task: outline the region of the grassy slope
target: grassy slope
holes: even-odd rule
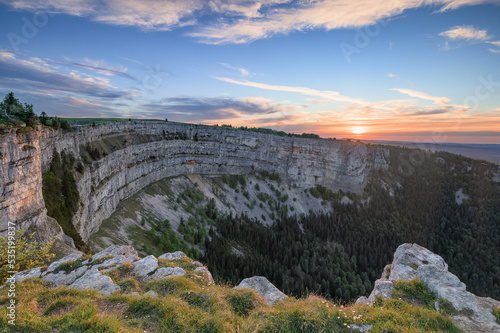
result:
[[[400,299],[381,301],[374,307],[363,305],[339,306],[318,296],[311,295],[304,299],[289,298],[269,308],[258,295],[248,290],[234,290],[222,285],[210,285],[191,274],[181,277],[146,283],[141,283],[130,275],[132,264],[112,271],[108,274],[126,291],[103,298],[97,291],[69,289],[65,287],[52,289],[39,279],[27,280],[17,285],[17,312],[16,327],[7,323],[6,309],[9,299],[5,288],[0,291],[0,331],[5,332],[185,332],[349,332],[352,324],[370,324],[374,326],[372,332],[460,332],[448,316],[436,312],[429,308],[413,305]],[[159,295],[158,299],[142,293],[154,289]],[[125,295],[134,291],[139,295]]]
[[[325,212],[329,210],[330,205],[322,205],[322,199],[314,197],[308,193],[290,186],[281,181],[273,180],[268,177],[264,177],[259,174],[245,175],[246,183],[245,187],[239,183],[232,187],[222,181],[222,177],[208,178],[198,175],[189,175],[163,179],[144,188],[134,195],[120,202],[116,210],[108,219],[104,220],[98,232],[91,236],[91,241],[100,248],[104,248],[112,244],[126,244],[133,245],[142,255],[149,254],[160,254],[153,239],[147,235],[146,231],[158,226],[168,219],[173,230],[178,231],[181,216],[186,221],[191,217],[197,221],[193,229],[197,230],[204,226],[208,229],[212,221],[196,213],[203,212],[210,198],[215,198],[216,208],[220,211],[236,215],[245,212],[249,217],[258,219],[265,224],[271,224],[274,216],[279,216],[274,204],[278,202],[283,206],[287,206],[289,215],[307,214],[309,210],[317,212]],[[203,195],[201,201],[194,204],[190,198],[180,199],[186,190],[195,191],[201,191]],[[265,195],[267,199],[263,201],[258,198],[258,194]],[[184,238],[181,234],[177,233],[178,238]],[[282,200],[286,194],[288,200]],[[144,251],[145,247],[153,251]],[[280,195],[278,199],[277,190]],[[273,204],[269,205],[270,200]]]

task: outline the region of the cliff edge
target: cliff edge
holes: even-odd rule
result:
[[[219,127],[163,122],[124,122],[85,127],[73,132],[57,131],[39,126],[29,133],[21,134],[12,129],[0,135],[0,236],[6,233],[9,222],[15,222],[20,229],[36,228],[40,238],[54,236],[52,232],[46,233],[47,216],[42,194],[42,173],[48,170],[53,151],[69,153],[86,163],[84,170],[77,180],[81,204],[73,219],[73,223],[85,242],[98,230],[103,220],[110,216],[121,200],[129,197],[148,185],[163,178],[189,174],[212,176],[231,174],[247,174],[254,171],[266,171],[278,174],[290,184],[299,188],[308,188],[320,184],[331,189],[361,193],[366,185],[370,169],[388,167],[388,150],[356,142],[276,136],[268,134],[223,129]],[[86,159],[87,149],[98,151],[98,157]]]

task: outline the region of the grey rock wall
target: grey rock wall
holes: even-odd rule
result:
[[[41,128],[28,135],[7,134],[0,137],[0,187],[3,191],[0,195],[0,232],[5,233],[8,221],[16,221],[25,228],[43,225],[47,219],[41,188],[41,174],[48,169],[54,148],[59,152],[66,151],[79,157],[81,146],[91,142],[107,146],[109,154],[88,166],[78,183],[82,205],[72,221],[85,241],[98,230],[103,220],[109,217],[120,201],[134,194],[146,186],[161,179],[189,173],[211,176],[227,174],[247,174],[251,172],[264,170],[277,173],[290,184],[302,188],[307,188],[320,184],[334,190],[341,190],[362,193],[371,168],[388,168],[388,150],[360,143],[322,139],[290,138],[244,131],[226,130],[216,127],[187,124],[149,122],[122,122],[82,128],[76,132],[68,133]],[[120,142],[116,148],[109,144],[113,139]],[[22,150],[26,144],[32,145],[34,149]]]

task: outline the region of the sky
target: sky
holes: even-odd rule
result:
[[[500,0],[337,0],[323,1],[293,0],[168,0],[45,0],[0,0],[0,99],[12,90],[20,100],[34,105],[35,112],[62,117],[101,117],[156,118],[182,122],[271,128],[296,133],[316,133],[324,137],[427,142],[500,143]]]

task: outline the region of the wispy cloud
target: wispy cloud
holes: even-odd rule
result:
[[[307,101],[318,104],[326,104],[328,100],[322,99],[306,98]]]
[[[399,92],[403,94],[409,95],[409,96],[432,101],[436,104],[439,105],[445,105],[450,101],[448,98],[444,97],[435,97],[423,92],[418,91],[409,89],[391,88],[390,90],[398,91]]]
[[[303,95],[319,97],[325,99],[341,102],[353,103],[361,105],[366,105],[369,103],[361,99],[348,97],[343,95],[338,92],[334,91],[322,91],[305,87],[296,87],[276,85],[272,85],[268,84],[249,81],[240,81],[228,78],[220,77],[215,77],[215,79],[226,82],[239,85],[274,91],[292,92],[299,93]]]
[[[123,77],[129,79],[133,81],[138,81],[135,77],[128,73],[127,74],[128,69],[123,67],[117,68],[106,63],[102,61],[93,60],[89,59],[85,59],[82,61],[74,61],[67,58],[65,62],[58,61],[54,61],[51,63],[63,66],[72,67],[77,67],[93,71],[97,73],[102,74],[108,76],[118,76]]]
[[[171,97],[145,104],[141,106],[151,112],[153,116],[175,115],[175,119],[179,121],[197,122],[211,120],[218,120],[240,118],[245,116],[275,114],[296,109],[295,107],[274,102],[268,99],[260,97],[248,97],[240,99],[236,99],[224,97]]]
[[[464,6],[490,2],[489,0],[442,0],[430,1],[396,0],[392,1],[380,0],[363,0],[359,1],[339,0],[319,1],[296,2],[293,6],[279,7],[263,12],[258,17],[237,19],[219,24],[205,26],[190,34],[194,37],[200,38],[203,42],[212,44],[231,43],[247,43],[258,39],[271,37],[275,35],[285,34],[295,31],[304,31],[314,29],[322,29],[329,30],[341,28],[348,28],[363,27],[400,14],[409,9],[413,9],[427,5],[442,6],[437,9],[441,11],[452,10]]]
[[[388,77],[393,78],[394,78],[398,80],[402,79],[400,78],[402,77],[398,74],[389,73],[385,75]]]
[[[236,70],[241,76],[246,77],[250,75],[250,72],[246,69],[242,67],[236,67],[229,64],[228,63],[218,62],[218,64],[224,67],[229,69]]]
[[[494,37],[488,34],[487,30],[479,30],[472,26],[457,26],[449,30],[443,32],[438,35],[446,37],[452,40],[458,40],[477,41],[482,42],[492,39],[490,38]]]
[[[473,26],[469,25],[470,26],[457,26],[441,33],[439,35],[446,38],[451,41],[461,42],[478,43],[484,43],[493,45],[500,48],[500,41],[490,41],[495,37],[489,34],[487,30],[482,30],[478,29]],[[452,49],[458,48],[460,44],[453,46],[455,47],[450,46],[449,41],[445,41],[444,45],[440,46],[443,50],[448,51]],[[500,53],[500,49],[487,48],[489,52],[496,53]]]
[[[261,89],[296,93],[307,96],[320,97],[322,101],[333,101],[345,104],[336,110],[336,112],[343,115],[344,119],[354,118],[363,119],[384,118],[396,116],[414,116],[446,114],[462,114],[470,109],[470,107],[462,105],[451,104],[449,98],[445,97],[437,97],[416,90],[395,88],[390,89],[412,97],[432,101],[432,105],[422,106],[418,106],[416,102],[411,100],[396,100],[374,101],[367,101],[363,99],[350,97],[335,91],[323,91],[305,87],[294,87],[268,84],[249,81],[240,81],[227,78],[216,78],[216,79],[233,84],[246,86]],[[308,101],[318,101],[315,99],[307,98]]]
[[[101,22],[114,25],[127,26],[134,26],[146,30],[153,30],[162,31],[169,30],[176,27],[181,27],[196,24],[196,18],[193,14],[205,7],[205,2],[200,0],[171,0],[167,1],[157,0],[141,1],[119,0],[109,0],[105,1],[95,0],[73,0],[69,1],[53,0],[40,1],[34,0],[0,0],[0,2],[4,3],[16,9],[38,12],[42,11],[50,13],[65,14],[83,17],[88,17],[95,21]]]
[[[144,30],[164,31],[187,26],[194,26],[196,30],[188,34],[210,44],[233,43],[246,43],[259,39],[292,32],[319,29],[331,30],[341,28],[352,28],[366,26],[401,14],[406,10],[418,8],[422,6],[434,6],[440,12],[483,3],[497,3],[491,0],[425,0],[421,1],[409,0],[359,0],[355,1],[345,0],[302,1],[286,0],[214,0],[210,1],[200,0],[154,0],[142,1],[120,0],[73,0],[69,1],[53,0],[0,0],[0,2],[19,10],[65,14],[89,18],[96,21],[114,25],[137,27]]]
[[[72,71],[68,73],[61,73],[48,61],[33,57],[29,58],[20,56],[8,51],[0,50],[0,85],[4,87],[11,87],[11,89],[24,90],[28,90],[32,89],[49,93],[60,92],[64,92],[78,94],[95,97],[112,99],[119,98],[128,98],[133,96],[133,92],[116,89],[109,84],[108,80],[98,77],[86,75]]]

